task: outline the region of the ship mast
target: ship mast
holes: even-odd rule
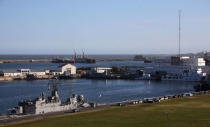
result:
[[[83,50],[82,51],[82,58],[84,59],[85,58],[85,54]]]
[[[77,57],[77,55],[75,49],[74,50],[74,59],[78,58]]]
[[[57,84],[57,78],[55,79],[50,80],[50,82],[48,84],[48,90],[52,92],[51,93],[52,97],[56,97],[56,99],[59,99],[58,91],[57,86],[58,82]]]

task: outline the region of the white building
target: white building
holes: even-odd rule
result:
[[[198,58],[196,61],[196,65],[201,66],[205,66],[206,64],[206,60],[205,62],[204,58]]]
[[[30,74],[36,76],[42,76],[46,75],[46,71],[37,70],[33,70],[33,71],[28,74]]]
[[[185,66],[197,66],[195,67],[199,66],[199,67],[207,65],[205,63],[205,62],[204,58],[195,58],[185,57],[181,57],[182,64]]]
[[[32,69],[20,69],[21,74],[24,75],[30,74],[31,70]]]
[[[97,73],[106,73],[110,72],[112,68],[104,67],[96,67],[92,69]]]
[[[111,72],[112,68],[104,67],[94,67],[93,69],[92,67],[90,71],[89,69],[86,73],[91,75],[92,74],[103,74],[107,75]]]
[[[22,76],[22,73],[20,71],[14,70],[3,70],[4,76],[7,77],[13,77]]]
[[[28,74],[36,76],[41,76],[46,75],[45,71],[38,70],[32,71],[30,70],[32,69],[22,69],[18,70],[4,70],[3,73],[4,71],[4,76],[7,77],[11,77],[24,76],[28,75]]]
[[[68,75],[75,75],[76,73],[76,66],[70,64],[66,64],[61,66],[60,65],[61,70],[61,74]]]

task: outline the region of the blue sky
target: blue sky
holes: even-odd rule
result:
[[[166,53],[174,54],[178,53],[178,12],[180,8],[182,10],[181,53],[198,52],[205,50],[210,51],[210,0],[0,0],[0,45],[0,54],[72,54],[74,48],[78,53],[82,50],[90,54],[168,54]]]

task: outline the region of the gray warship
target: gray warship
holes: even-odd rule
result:
[[[84,108],[90,107],[90,104],[88,102],[84,100],[84,96],[82,95],[80,95],[72,94],[72,97],[67,98],[66,102],[61,102],[61,100],[60,100],[57,88],[57,81],[55,80],[51,80],[51,82],[47,85],[49,85],[49,89],[52,95],[47,97],[43,92],[41,96],[33,100],[24,100],[19,102],[17,107],[12,108],[11,110],[11,114],[17,114],[21,115],[32,114],[42,114],[51,112],[55,112],[71,110],[76,110],[81,107],[86,107]]]

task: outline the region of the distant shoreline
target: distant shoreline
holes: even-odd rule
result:
[[[36,61],[36,63],[40,62],[38,63],[45,62],[52,62],[52,59],[4,59],[2,60],[1,58],[0,63],[32,63],[30,62],[35,63]],[[133,58],[96,58],[96,62],[103,61],[133,61]]]

